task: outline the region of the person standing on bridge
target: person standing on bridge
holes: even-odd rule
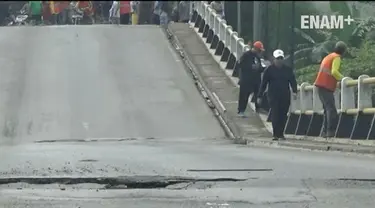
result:
[[[130,20],[130,16],[131,8],[130,1],[119,1],[120,3],[120,24],[127,25],[128,25]]]
[[[180,1],[180,3],[178,5],[178,10],[179,22],[186,23],[188,23],[190,19],[190,2],[188,1]]]
[[[239,84],[240,88],[239,92],[238,109],[238,115],[242,117],[246,117],[244,113],[247,107],[250,94],[254,94],[255,97],[258,91],[262,72],[263,68],[261,65],[261,59],[260,61],[261,54],[264,50],[263,43],[259,41],[255,41],[252,48],[244,53],[239,60],[238,65],[239,63]],[[256,107],[258,110],[258,106],[256,103]]]
[[[52,15],[52,24],[56,25],[57,24],[59,23],[59,17],[58,19],[60,11],[59,9],[61,8],[59,6],[60,2],[58,1],[49,1],[49,4],[50,12]]]
[[[136,25],[138,24],[139,10],[140,5],[140,1],[131,1],[131,21],[132,25]]]
[[[167,3],[163,3],[161,6],[161,11],[159,19],[160,21],[160,26],[165,29],[168,27],[169,19],[169,5]]]
[[[285,139],[284,135],[284,131],[287,120],[287,114],[290,106],[291,98],[290,87],[292,88],[293,94],[293,99],[296,99],[297,88],[297,84],[293,69],[285,65],[283,61],[284,59],[284,51],[278,49],[273,52],[274,62],[269,66],[265,69],[259,91],[257,101],[259,105],[262,101],[262,98],[265,91],[268,86],[267,96],[270,107],[272,112],[271,117],[272,124],[273,130],[273,140]]]
[[[314,84],[317,88],[318,94],[321,101],[323,105],[324,112],[323,129],[323,137],[329,138],[334,137],[337,125],[337,120],[338,116],[336,107],[335,103],[334,94],[337,86],[337,82],[341,80],[344,76],[340,73],[341,57],[346,51],[347,47],[345,43],[340,41],[335,44],[334,52],[329,54],[322,60],[319,71]]]
[[[37,25],[38,25],[42,23],[42,18],[43,8],[42,1],[29,1],[29,7],[30,11],[29,11],[31,16],[30,20],[32,20]]]
[[[111,24],[115,24],[119,25],[120,23],[120,12],[119,1],[113,1],[112,6],[109,11],[109,16],[110,16],[109,20]]]
[[[83,12],[84,16],[89,18],[91,20],[91,24],[95,24],[94,14],[94,10],[93,5],[91,1],[77,1],[76,6],[75,5],[76,9],[77,9]]]
[[[164,2],[160,1],[154,1],[153,11],[152,18],[152,24],[160,25],[160,14],[162,13],[161,8],[163,3],[164,5]]]

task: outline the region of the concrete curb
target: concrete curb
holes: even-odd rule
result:
[[[238,143],[252,145],[260,145],[275,146],[276,143],[278,147],[281,146],[299,148],[314,150],[329,151],[353,152],[367,154],[375,154],[375,141],[368,140],[364,140],[360,141],[356,140],[355,141],[348,139],[334,139],[328,140],[320,138],[301,136],[288,135],[289,140],[283,141],[277,141],[277,142],[268,140],[256,139],[244,138],[238,139]],[[202,36],[198,31],[198,29],[194,27],[194,23],[190,23],[190,25],[197,35],[198,35],[212,57],[218,64],[231,81],[234,86],[238,87],[238,78],[232,77],[230,71],[225,69],[225,64],[221,62],[219,57],[215,55],[213,50],[211,49]],[[258,114],[268,131],[272,132],[272,127],[270,123],[265,120],[267,120],[267,116],[263,114]],[[254,104],[249,102],[250,107],[255,110]]]
[[[242,140],[238,139],[240,134],[233,125],[229,122],[215,97],[206,85],[203,79],[199,74],[196,68],[189,58],[181,45],[179,41],[175,36],[168,27],[165,31],[171,44],[182,60],[188,71],[192,76],[198,89],[208,105],[211,109],[216,117],[223,128],[225,132],[228,137],[236,142]]]

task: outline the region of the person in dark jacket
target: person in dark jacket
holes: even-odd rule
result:
[[[261,74],[263,69],[260,58],[261,54],[264,49],[262,42],[256,41],[251,49],[245,52],[242,56],[239,61],[239,84],[240,88],[239,92],[238,109],[238,115],[244,118],[245,114],[244,113],[246,109],[248,104],[249,96],[254,93],[254,96],[256,96],[258,91],[261,78]],[[256,103],[256,109],[258,106]]]
[[[266,68],[264,72],[258,95],[258,99],[257,102],[260,103],[264,92],[268,86],[267,95],[268,101],[272,112],[271,119],[273,130],[273,140],[285,139],[284,135],[284,131],[287,119],[287,114],[289,110],[291,98],[290,87],[292,88],[293,94],[293,99],[296,99],[297,91],[297,85],[293,69],[283,64],[284,56],[284,51],[278,49],[273,52],[274,60],[273,64]]]

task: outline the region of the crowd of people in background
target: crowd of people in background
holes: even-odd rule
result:
[[[34,20],[38,25],[39,23],[56,25],[73,24],[72,15],[79,10],[90,23],[129,24],[149,24],[166,25],[171,21],[188,23],[190,15],[190,1],[21,1],[19,2],[0,2],[0,21],[3,23],[5,19],[17,15],[20,11],[25,10],[29,16],[29,20]]]

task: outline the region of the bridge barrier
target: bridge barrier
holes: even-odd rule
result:
[[[362,75],[356,80],[346,77],[338,84],[335,96],[336,106],[338,110],[338,116],[335,137],[338,138],[359,139],[364,140],[375,140],[375,107],[373,107],[372,99],[373,85],[375,85],[375,77],[370,77],[367,75]],[[232,71],[235,68],[236,62],[249,47],[227,23],[204,1],[194,1],[193,11],[191,21],[205,39],[210,48],[215,50],[215,55],[220,57],[220,61],[226,63],[225,68]],[[313,136],[321,136],[323,128],[324,113],[322,104],[319,98],[316,87],[304,81],[298,88],[297,99],[292,99],[285,131],[286,134]]]

